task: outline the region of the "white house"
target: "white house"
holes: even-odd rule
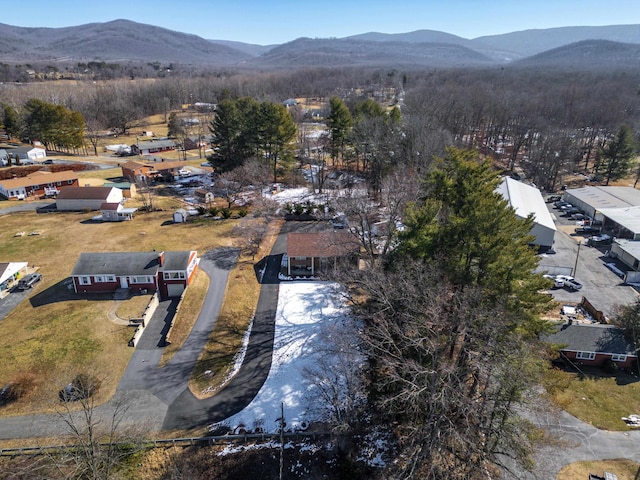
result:
[[[509,177],[504,177],[497,190],[509,203],[519,218],[527,218],[531,213],[534,217],[534,224],[531,233],[535,238],[532,244],[539,246],[541,250],[547,250],[552,247],[556,230],[555,224],[551,215],[540,192],[537,188],[531,186],[515,180]]]

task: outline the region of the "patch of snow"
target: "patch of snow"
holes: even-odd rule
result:
[[[322,282],[293,282],[281,284],[276,319],[272,364],[267,380],[255,398],[244,410],[222,422],[234,430],[241,425],[245,425],[249,430],[251,425],[260,424],[266,433],[275,433],[279,432],[281,404],[284,404],[285,429],[289,431],[301,430],[311,422],[321,420],[306,408],[314,396],[314,387],[304,375],[304,369],[316,365],[318,356],[324,350],[321,329],[335,323],[343,321],[347,315],[347,308],[343,303],[334,283]]]

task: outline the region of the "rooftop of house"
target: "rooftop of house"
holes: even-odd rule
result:
[[[561,345],[563,350],[572,351],[578,351],[615,354],[635,355],[635,349],[632,342],[628,341],[625,337],[623,331],[619,328],[611,325],[593,324],[575,324],[563,324],[556,333],[549,335],[544,338],[545,341]]]
[[[289,233],[287,236],[287,255],[290,257],[317,257],[324,258],[345,256],[359,251],[360,245],[350,232],[338,231],[332,231],[311,233]]]
[[[76,263],[72,272],[72,276],[113,274],[117,276],[130,275],[152,275],[161,270],[172,270],[183,271],[187,269],[192,251],[166,251],[164,255],[164,266],[160,266],[159,257],[162,252],[114,252],[92,253],[82,253]]]
[[[24,177],[5,180],[0,181],[0,183],[6,190],[37,185],[44,183],[52,183],[73,180],[77,180],[78,176],[76,173],[70,170],[67,170],[59,172],[51,173],[38,171]]]
[[[106,200],[115,188],[113,187],[67,187],[60,190],[60,192],[57,196],[57,200]]]

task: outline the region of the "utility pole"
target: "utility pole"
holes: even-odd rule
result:
[[[279,478],[279,480],[283,480],[284,458],[284,430],[285,426],[284,415],[284,405],[281,401],[281,406],[280,429],[280,439],[281,443],[280,452]]]
[[[578,243],[578,247],[575,262],[572,275],[575,277],[577,269],[578,260],[579,258],[580,248],[582,244],[582,240]]]

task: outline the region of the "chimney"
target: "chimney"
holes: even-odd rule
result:
[[[164,258],[165,252],[163,251],[159,253],[158,254],[158,261],[161,268],[164,264]]]

